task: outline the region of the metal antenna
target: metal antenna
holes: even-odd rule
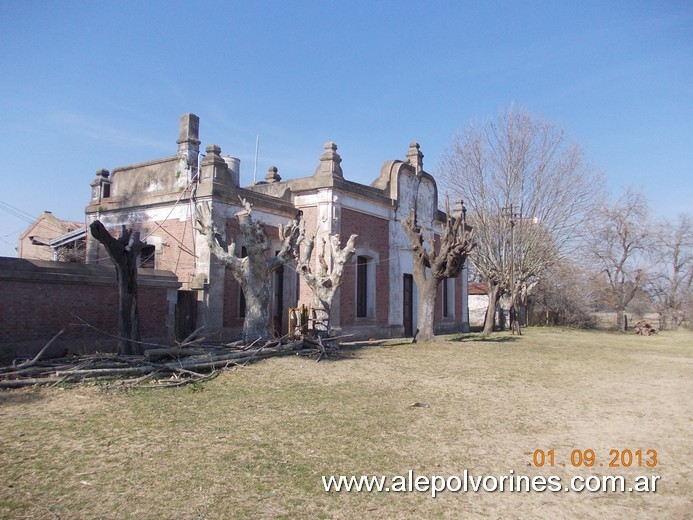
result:
[[[258,159],[259,141],[259,133],[256,137],[255,159],[254,163],[253,180],[253,184],[256,184],[257,163]]]

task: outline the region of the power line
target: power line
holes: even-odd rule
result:
[[[19,219],[29,223],[33,223],[35,219],[32,215],[22,210],[3,201],[0,201],[0,209],[1,209],[14,216]]]
[[[0,200],[0,209],[31,225],[37,221],[38,218],[25,211],[10,204]],[[66,230],[51,223],[46,223],[47,228],[57,232],[62,235],[70,231],[64,231]],[[56,219],[66,223],[74,223],[71,221],[63,221],[55,217]],[[17,233],[21,233],[21,229],[20,231]]]

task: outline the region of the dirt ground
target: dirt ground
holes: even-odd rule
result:
[[[203,386],[151,391],[104,391],[99,385],[0,391],[0,517],[7,518],[387,518],[593,519],[693,519],[692,442],[693,398],[693,333],[665,333],[647,338],[613,333],[528,329],[521,338],[501,334],[486,340],[477,335],[450,337],[435,344],[375,343],[343,350],[339,359],[319,363],[302,357],[275,358],[225,373]],[[429,492],[324,492],[322,475],[407,475],[410,469],[415,476],[496,476],[561,477],[561,491],[443,491],[434,499]],[[629,486],[637,476],[658,477],[656,492],[579,492],[562,490],[572,477],[622,475]],[[535,466],[534,451],[553,452],[553,465]],[[633,453],[633,462],[624,467],[626,449]],[[614,456],[617,449],[620,467],[608,467]],[[594,453],[594,466],[584,465]]]

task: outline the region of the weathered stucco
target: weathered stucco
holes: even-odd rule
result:
[[[265,223],[272,241],[272,252],[277,248],[276,228],[301,212],[308,233],[316,234],[318,239],[340,233],[342,247],[351,233],[357,234],[356,253],[345,268],[344,281],[333,300],[332,323],[346,332],[368,337],[401,335],[403,331],[403,276],[412,273],[411,250],[400,221],[415,207],[425,228],[432,234],[440,229],[441,213],[438,209],[438,194],[435,179],[423,169],[423,156],[417,143],[411,143],[404,160],[387,161],[371,186],[348,181],[348,172],[343,171],[337,145],[331,141],[326,143],[313,173],[300,178],[282,180],[280,168],[271,166],[261,182],[250,186],[240,186],[240,161],[224,154],[218,145],[207,145],[204,156],[200,155],[199,120],[192,113],[181,117],[177,154],[166,158],[115,169],[110,175],[97,174],[91,200],[86,209],[88,223],[99,218],[106,226],[114,227],[124,224],[140,230],[144,239],[156,247],[156,266],[177,272],[184,290],[194,291],[198,301],[198,323],[227,336],[238,332],[239,312],[238,284],[231,283],[223,265],[211,255],[205,238],[192,229],[195,206],[209,202],[215,224],[225,240],[236,240],[238,256],[243,243],[238,230],[233,223],[235,214],[240,208],[239,196],[252,204],[254,218]],[[360,254],[372,260],[373,290],[379,294],[373,301],[373,315],[362,319],[355,316],[356,278],[356,259]],[[278,310],[285,314],[288,307],[303,303],[311,305],[312,296],[304,282],[298,280],[295,272],[288,268],[273,283],[272,290],[283,308]],[[438,297],[435,311],[439,325],[446,330],[465,327],[467,318],[456,304],[454,315],[442,320],[442,305]],[[91,240],[87,247],[89,262],[104,261],[104,254]],[[465,282],[455,280],[455,298],[466,299]],[[418,300],[415,289],[413,296],[414,306]]]

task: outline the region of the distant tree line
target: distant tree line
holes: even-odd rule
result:
[[[584,327],[593,326],[595,311],[614,312],[616,326],[622,331],[626,331],[628,314],[639,316],[649,312],[657,314],[660,329],[674,329],[690,323],[693,307],[693,218],[683,213],[674,221],[651,218],[644,194],[627,187],[614,203],[607,202],[604,178],[589,165],[581,148],[567,140],[562,130],[524,110],[511,107],[496,118],[470,127],[455,138],[441,160],[438,174],[451,197],[464,200],[477,241],[477,247],[469,256],[475,278],[487,286],[488,306],[483,332],[489,334],[499,325],[496,321],[499,306],[509,307],[513,331],[519,332],[519,322]]]

